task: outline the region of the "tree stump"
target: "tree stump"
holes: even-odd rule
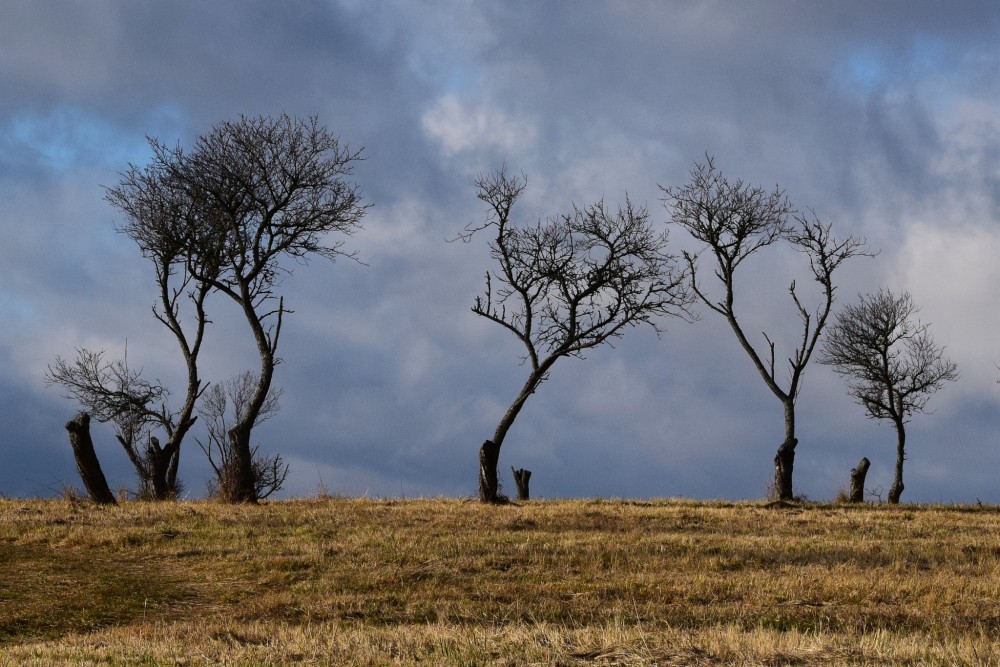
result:
[[[517,490],[517,499],[520,501],[525,501],[529,500],[529,482],[531,474],[532,474],[530,470],[522,469],[515,469],[512,467],[513,474]]]
[[[89,496],[95,502],[99,504],[116,504],[116,500],[108,485],[95,452],[89,429],[90,417],[87,413],[81,412],[72,420],[66,423],[65,427],[68,432],[78,471]]]
[[[859,462],[857,466],[851,470],[850,477],[850,494],[849,501],[853,503],[859,503],[864,502],[864,482],[871,462],[864,456]]]

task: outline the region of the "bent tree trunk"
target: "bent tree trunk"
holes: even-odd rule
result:
[[[498,425],[493,438],[484,442],[480,449],[479,495],[482,502],[497,504],[506,502],[507,498],[499,494],[499,485],[497,469],[500,449],[507,433],[528,398],[543,380],[546,374],[556,360],[557,356],[551,356],[531,373],[518,395],[508,408]]]
[[[108,485],[95,452],[89,429],[90,417],[87,413],[81,412],[72,420],[66,423],[65,427],[68,432],[78,471],[88,494],[93,501],[100,504],[116,504],[116,500]]]
[[[479,454],[479,496],[481,502],[495,504],[503,502],[499,494],[497,469],[499,457],[500,446],[487,439],[481,446]]]
[[[232,467],[228,475],[231,483],[227,501],[237,503],[257,503],[259,499],[258,482],[257,475],[254,469],[254,453],[250,443],[252,431],[269,392],[276,362],[275,351],[280,330],[283,310],[283,299],[279,301],[277,312],[278,320],[273,331],[273,336],[265,331],[254,309],[249,285],[245,284],[241,286],[242,302],[246,318],[252,329],[257,345],[261,366],[256,386],[242,415],[238,415],[238,420],[228,433],[230,442]]]
[[[511,467],[517,490],[517,499],[520,501],[525,501],[529,500],[529,482],[531,474],[532,474],[530,470],[522,469],[515,469]]]
[[[897,455],[894,481],[889,491],[888,500],[889,504],[898,504],[902,493],[904,489],[903,478],[903,464],[905,457],[905,426],[902,420],[897,420],[895,424],[897,432]]]
[[[857,466],[851,470],[850,477],[850,492],[849,501],[853,503],[860,503],[864,502],[864,485],[867,473],[870,466],[870,461],[864,456],[859,462]]]

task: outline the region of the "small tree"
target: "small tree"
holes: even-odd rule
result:
[[[314,117],[303,121],[283,115],[278,118],[257,117],[222,123],[197,140],[191,152],[150,139],[153,160],[144,170],[132,167],[122,187],[124,200],[128,201],[147,191],[164,191],[163,201],[185,214],[166,218],[171,224],[150,237],[150,245],[174,248],[195,281],[229,297],[237,304],[251,331],[261,361],[246,408],[226,434],[235,473],[232,501],[253,502],[258,499],[250,438],[253,427],[266,403],[274,372],[283,317],[288,311],[276,291],[282,273],[291,270],[281,265],[282,258],[303,261],[316,254],[331,259],[352,254],[344,252],[342,236],[356,231],[367,208],[357,188],[346,180],[360,154],[341,145]]]
[[[465,242],[478,232],[492,229],[491,256],[498,266],[486,274],[485,294],[476,298],[472,312],[507,329],[525,346],[529,376],[499,422],[491,440],[487,440],[480,449],[479,496],[484,503],[500,502],[497,475],[499,452],[507,434],[529,396],[546,380],[555,362],[562,357],[583,357],[585,352],[623,334],[626,327],[648,324],[658,331],[657,318],[664,315],[685,317],[690,301],[685,273],[676,269],[674,258],[667,253],[667,235],[653,233],[646,209],[635,207],[629,199],[618,211],[608,211],[602,201],[531,226],[517,227],[510,219],[511,210],[525,188],[525,181],[502,170],[476,180],[477,196],[489,206],[486,222],[466,227]]]
[[[158,382],[149,382],[143,378],[141,369],[129,368],[127,360],[105,361],[104,352],[78,349],[76,358],[71,362],[59,357],[48,368],[45,378],[48,384],[58,384],[67,391],[66,397],[78,401],[87,415],[87,421],[75,420],[79,425],[74,433],[86,430],[89,441],[89,420],[91,416],[99,422],[109,422],[113,424],[116,437],[136,471],[139,481],[139,498],[164,499],[175,495],[177,486],[175,461],[179,450],[179,437],[170,450],[161,446],[152,434],[156,428],[163,428],[171,437],[176,433],[177,415],[168,409],[166,401],[168,391]],[[95,460],[97,454],[88,454]]]
[[[692,289],[698,299],[710,309],[724,317],[767,386],[783,406],[785,436],[775,455],[775,492],[780,500],[793,499],[792,475],[795,449],[798,442],[795,433],[795,404],[800,391],[803,375],[821,335],[834,301],[833,274],[843,261],[856,255],[869,255],[863,240],[854,237],[838,240],[831,235],[831,226],[811,217],[796,215],[783,191],[777,188],[771,191],[748,185],[740,180],[730,183],[708,157],[704,164],[696,164],[689,183],[680,188],[660,187],[665,195],[664,203],[672,215],[671,222],[687,230],[693,238],[704,244],[716,277],[722,285],[722,298],[712,297],[698,281],[699,255],[685,252]],[[797,250],[807,255],[812,275],[822,288],[821,302],[813,311],[803,305],[793,279],[789,289],[802,329],[800,342],[787,359],[788,384],[783,386],[776,360],[775,342],[764,332],[765,347],[761,350],[751,343],[743,328],[736,304],[737,268],[759,250],[782,241],[790,243]]]
[[[230,502],[239,491],[237,463],[234,459],[228,436],[232,424],[239,421],[243,417],[255,390],[255,378],[251,372],[245,371],[223,384],[213,384],[207,391],[198,409],[207,430],[206,442],[198,441],[199,445],[205,453],[214,472],[214,478],[209,484],[209,496]],[[269,457],[259,454],[259,444],[251,449],[255,483],[255,494],[258,499],[266,498],[281,489],[290,469],[278,453]],[[279,409],[280,390],[271,389],[265,402],[258,413],[254,427],[271,418]]]
[[[889,492],[888,501],[897,504],[903,491],[903,464],[905,457],[905,424],[915,412],[925,412],[930,396],[938,391],[946,382],[958,380],[957,365],[943,356],[944,348],[936,345],[929,332],[928,325],[914,319],[918,309],[907,291],[897,296],[884,288],[875,293],[860,296],[858,303],[845,306],[837,316],[824,342],[820,363],[832,366],[835,371],[847,379],[849,394],[864,407],[869,418],[891,420],[897,432],[897,453],[894,482]]]

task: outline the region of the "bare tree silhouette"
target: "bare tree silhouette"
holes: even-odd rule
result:
[[[529,375],[499,422],[491,440],[485,441],[480,450],[479,494],[482,502],[495,503],[503,500],[498,491],[497,468],[500,449],[511,426],[528,399],[548,376],[555,362],[564,357],[582,357],[586,351],[621,336],[626,328],[646,323],[659,331],[657,319],[662,316],[686,317],[691,300],[686,273],[676,267],[674,257],[667,253],[667,235],[653,233],[646,208],[634,206],[629,199],[616,210],[607,210],[603,201],[527,226],[517,226],[511,219],[511,210],[525,189],[526,181],[502,170],[476,179],[477,197],[487,204],[487,220],[467,227],[461,238],[468,241],[478,232],[491,232],[490,253],[496,268],[486,273],[485,293],[477,297],[472,309],[475,314],[497,324],[513,334],[524,346]]]
[[[782,404],[784,415],[784,439],[776,452],[774,488],[779,500],[793,499],[792,475],[795,451],[798,441],[795,432],[795,406],[804,373],[822,333],[833,304],[836,287],[832,275],[845,260],[858,255],[870,255],[863,239],[852,237],[840,240],[834,238],[829,224],[822,223],[815,216],[807,217],[795,214],[784,192],[777,188],[772,191],[746,184],[741,180],[730,182],[716,167],[712,158],[707,156],[706,162],[695,164],[689,183],[678,188],[660,186],[665,195],[664,203],[671,214],[671,222],[685,229],[702,245],[722,289],[721,297],[712,296],[698,280],[700,254],[685,253],[693,292],[705,306],[724,317],[768,388]],[[762,334],[766,345],[762,350],[751,343],[743,327],[736,303],[737,270],[744,261],[762,249],[782,241],[788,242],[808,257],[812,277],[822,286],[822,299],[813,311],[802,304],[793,279],[788,290],[797,312],[802,330],[800,342],[787,359],[788,382],[783,386],[776,360],[775,344],[767,333]]]

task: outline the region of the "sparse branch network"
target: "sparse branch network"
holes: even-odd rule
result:
[[[511,211],[526,187],[526,180],[502,170],[476,179],[477,197],[488,205],[486,222],[468,226],[461,238],[467,241],[487,229],[491,233],[490,252],[495,268],[486,275],[485,293],[476,298],[471,311],[509,330],[523,344],[530,375],[500,421],[492,439],[483,445],[491,454],[484,459],[481,452],[480,497],[484,502],[497,502],[496,468],[500,445],[528,397],[546,379],[554,363],[563,356],[583,357],[585,352],[621,336],[626,328],[647,324],[660,332],[659,318],[666,316],[690,318],[691,297],[687,271],[678,267],[675,258],[667,252],[667,235],[652,230],[647,209],[634,205],[629,198],[618,209],[608,209],[603,200],[533,224],[520,226],[511,221]]]
[[[894,482],[889,492],[889,503],[898,503],[903,490],[903,463],[905,459],[905,424],[915,412],[925,412],[930,396],[942,388],[944,384],[958,379],[957,365],[944,357],[944,348],[937,346],[930,334],[928,325],[915,319],[918,309],[909,293],[905,291],[897,295],[885,289],[860,297],[857,303],[846,305],[837,316],[824,342],[820,362],[830,366],[848,381],[848,393],[864,408],[869,418],[892,421],[897,433],[897,456]]]
[[[686,185],[679,187],[661,187],[672,223],[681,227],[704,246],[700,253],[684,253],[691,289],[699,301],[725,319],[767,386],[784,406],[785,437],[775,458],[775,488],[777,496],[784,501],[792,498],[792,468],[797,440],[795,436],[795,403],[801,388],[802,377],[819,340],[834,302],[835,286],[832,273],[846,260],[854,256],[872,255],[863,239],[852,237],[839,240],[833,237],[830,225],[821,222],[814,214],[809,217],[797,214],[781,188],[770,190],[726,179],[709,155],[703,163],[696,164]],[[794,280],[790,283],[789,292],[799,318],[802,332],[797,346],[787,358],[787,385],[778,374],[775,342],[763,331],[766,349],[760,352],[745,333],[736,304],[737,269],[752,255],[779,242],[786,242],[807,256],[813,278],[822,286],[820,304],[812,311],[802,303]],[[705,255],[721,288],[721,297],[710,296],[710,290],[699,282],[699,260]]]

